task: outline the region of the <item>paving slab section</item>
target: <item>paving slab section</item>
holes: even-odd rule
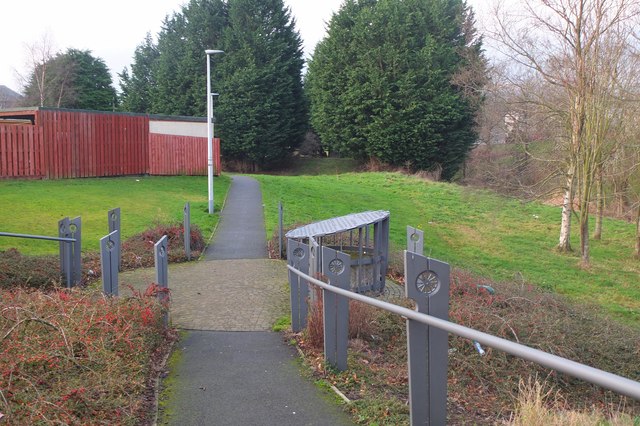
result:
[[[244,331],[268,331],[276,320],[288,310],[287,270],[284,261],[265,259],[231,259],[170,265],[168,275],[171,294],[171,323],[178,328],[194,330]],[[147,285],[155,280],[155,271],[152,267],[121,273],[119,279],[123,286],[127,283],[137,290],[143,290]],[[127,295],[126,287],[121,293]]]

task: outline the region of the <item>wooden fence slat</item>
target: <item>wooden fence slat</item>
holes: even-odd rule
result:
[[[8,149],[6,149],[6,137],[7,131],[5,126],[0,126],[0,177],[4,177],[8,175],[6,168],[6,161],[8,154]]]

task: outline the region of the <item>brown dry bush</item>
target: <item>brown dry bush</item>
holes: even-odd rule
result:
[[[169,330],[165,330],[162,321],[163,310],[156,300],[154,286],[144,294],[138,293],[130,298],[108,298],[99,293],[82,290],[59,290],[46,293],[21,289],[3,290],[0,296],[0,334],[2,341],[0,348],[0,412],[4,413],[7,424],[110,424],[127,425],[148,423],[148,400],[145,396],[155,360],[162,357]]]
[[[184,246],[184,227],[180,224],[165,225],[163,224],[158,224],[152,228],[131,237],[122,244],[122,261],[125,269],[133,269],[139,267],[149,267],[154,265],[154,244],[166,235],[168,238],[168,248],[169,262],[174,263],[187,261]],[[197,226],[192,226],[191,231],[191,243],[192,259],[198,257],[204,249],[206,245],[202,233]]]
[[[374,340],[377,339],[381,340],[379,334],[381,330],[378,320],[381,311],[367,304],[351,300],[349,302],[349,329],[348,333],[350,339]],[[304,337],[306,344],[315,349],[322,349],[324,344],[323,315],[323,307],[322,290],[316,286],[312,286],[314,295],[309,304],[309,312],[307,328],[305,330]]]
[[[51,289],[61,282],[59,257],[55,256],[25,256],[15,249],[10,249],[5,251],[0,251],[0,289],[5,289],[20,286],[26,286],[34,288]]]
[[[63,281],[60,275],[59,256],[29,256],[22,254],[15,249],[10,249],[5,251],[0,251],[0,289],[4,288],[25,287],[49,290],[59,286]],[[165,225],[159,224],[154,227],[131,237],[122,243],[122,270],[154,266],[154,245],[162,236],[167,235],[169,247],[169,262],[174,263],[187,261],[183,240],[184,230],[182,224]],[[99,278],[101,274],[100,253],[91,252],[83,255],[82,280],[81,284],[86,284]],[[191,241],[192,259],[198,258],[206,246],[201,230],[194,225],[191,229]]]
[[[640,357],[640,330],[610,320],[593,307],[571,304],[562,297],[545,292],[524,283],[489,283],[463,271],[453,270],[451,276],[450,299],[450,320],[454,322],[580,362],[636,380],[640,379],[637,361]],[[640,403],[499,351],[485,347],[486,354],[482,357],[469,340],[449,335],[448,411],[450,424],[492,424],[508,420],[517,405],[520,380],[542,377],[566,400],[565,409],[583,411],[596,407],[605,412],[628,413],[633,416],[640,415]],[[341,373],[325,371],[321,362],[312,362],[318,376],[324,377],[357,402],[354,409],[365,424],[384,410],[372,414],[361,411],[370,406],[394,407],[404,413],[395,418],[393,410],[388,413],[393,422],[406,423],[404,404],[408,401],[405,321],[401,317],[373,308],[358,312],[358,302],[351,302],[350,309],[354,309],[355,328],[350,317],[350,348],[349,371]],[[301,345],[313,359],[322,360],[322,306],[318,296],[309,316],[309,327]],[[494,294],[479,286],[488,284],[497,290]],[[367,331],[359,331],[358,324],[364,325]],[[399,303],[409,306],[406,300]]]

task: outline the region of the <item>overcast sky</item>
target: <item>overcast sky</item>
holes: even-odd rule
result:
[[[107,2],[91,0],[33,0],[28,2],[3,1],[0,10],[3,18],[0,27],[0,84],[19,92],[20,86],[16,73],[25,74],[27,57],[26,46],[34,44],[46,34],[50,35],[56,51],[63,51],[70,48],[92,51],[93,55],[103,59],[114,76],[114,83],[117,87],[117,78],[115,74],[131,63],[135,47],[142,42],[147,32],[156,35],[165,16],[179,10],[188,0],[111,0]],[[303,38],[305,54],[310,55],[317,42],[324,38],[325,24],[338,9],[343,0],[284,0],[291,9],[296,20],[296,26]],[[486,0],[467,0],[476,9],[484,7]]]

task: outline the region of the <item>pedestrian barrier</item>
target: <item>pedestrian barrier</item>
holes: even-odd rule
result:
[[[407,342],[411,425],[442,425],[446,424],[448,332],[589,382],[640,401],[640,382],[597,369],[583,364],[448,321],[449,264],[416,253],[417,241],[422,240],[422,232],[411,227],[407,232],[407,249],[404,253],[405,283],[405,295],[416,302],[417,309],[413,310],[353,291],[348,287],[348,254],[323,246],[321,269],[315,273],[312,252],[315,248],[311,237],[308,244],[298,240],[288,239],[288,264],[291,301],[292,329],[298,331],[305,327],[308,308],[307,301],[310,283],[322,289],[325,350],[325,362],[339,370],[347,370],[348,318],[348,300],[353,299],[407,318]]]
[[[69,288],[80,283],[82,276],[81,249],[81,218],[79,217],[72,219],[65,217],[58,222],[58,237],[27,234],[0,232],[0,237],[7,237],[55,241],[59,241],[60,265],[61,275],[64,277],[66,285]]]

